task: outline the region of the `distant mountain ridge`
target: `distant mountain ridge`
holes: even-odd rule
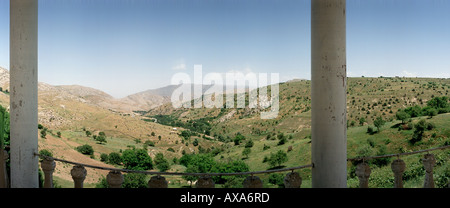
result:
[[[113,111],[127,113],[131,113],[134,111],[146,111],[170,102],[173,91],[181,87],[190,87],[191,89],[199,85],[192,84],[188,84],[184,86],[178,85],[170,85],[156,89],[152,89],[132,94],[122,98],[116,98],[103,91],[90,87],[78,85],[52,85],[42,82],[38,83],[39,96],[44,98],[51,95],[66,100],[72,100],[104,108]],[[7,69],[0,67],[0,86],[3,91],[9,90],[10,73]],[[202,85],[203,93],[212,85]],[[10,105],[6,98],[2,100],[5,105]],[[191,97],[194,99],[198,97],[194,97],[194,95]]]

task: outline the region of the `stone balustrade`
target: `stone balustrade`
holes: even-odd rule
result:
[[[74,165],[71,171],[71,174],[74,181],[74,188],[83,188],[83,182],[87,175],[87,171],[85,167],[101,169],[106,170],[110,170],[106,178],[109,188],[121,188],[124,181],[124,178],[122,172],[131,173],[137,173],[153,175],[148,182],[148,188],[168,188],[168,183],[165,177],[160,175],[181,175],[179,176],[188,175],[199,176],[199,177],[194,188],[215,188],[215,183],[211,176],[251,175],[244,179],[243,186],[245,188],[262,188],[263,186],[262,180],[257,176],[253,176],[256,174],[271,173],[287,171],[291,171],[293,172],[287,174],[284,180],[284,183],[287,188],[300,188],[302,179],[298,173],[293,171],[299,169],[312,167],[312,164],[297,167],[263,171],[250,172],[228,173],[186,173],[164,172],[139,171],[135,170],[119,169],[102,167],[68,161],[43,155],[37,154],[36,155],[42,158],[41,163],[41,167],[45,175],[44,188],[53,188],[53,175],[56,165],[55,161],[58,161]]]
[[[188,173],[166,172],[139,171],[123,169],[101,167],[73,162],[47,156],[35,154],[41,158],[41,167],[44,173],[44,188],[53,188],[53,171],[54,173],[57,161],[74,165],[70,172],[74,182],[74,188],[83,188],[83,184],[88,172],[85,167],[107,170],[109,170],[106,180],[110,188],[122,188],[124,177],[122,173],[137,173],[153,175],[148,182],[148,188],[168,188],[168,181],[161,175],[177,175],[181,176],[185,175],[198,176],[195,188],[215,188],[215,183],[211,176],[227,176],[238,175],[247,176],[243,182],[243,188],[263,188],[262,180],[256,175],[260,174],[291,171],[285,175],[284,182],[285,188],[301,188],[302,180],[298,172],[293,172],[296,170],[313,167],[313,164],[305,165],[296,167],[262,171],[230,173]],[[424,188],[434,188],[433,169],[436,162],[434,155],[429,153],[431,151],[449,148],[450,145],[429,149],[412,152],[359,158],[351,158],[347,161],[362,161],[357,164],[355,172],[358,177],[360,188],[369,188],[369,180],[371,172],[370,167],[366,161],[372,159],[390,157],[398,157],[391,163],[391,167],[394,177],[394,188],[403,188],[402,176],[406,168],[406,164],[399,156],[417,154],[425,152],[422,161],[425,171]]]
[[[424,156],[422,159],[422,161],[425,171],[425,177],[424,184],[423,188],[434,188],[435,186],[433,176],[433,168],[436,162],[434,155],[429,153],[431,151],[445,149],[450,147],[450,145],[446,145],[448,146],[444,146],[430,149],[404,153],[384,155],[369,157],[347,159],[350,161],[363,161],[357,165],[355,172],[358,177],[360,183],[359,188],[369,188],[368,184],[371,171],[370,167],[365,161],[372,159],[391,157],[396,157],[398,158],[391,163],[391,169],[393,173],[394,179],[394,188],[403,188],[403,174],[406,169],[406,164],[400,157],[400,156],[416,154],[427,152]]]

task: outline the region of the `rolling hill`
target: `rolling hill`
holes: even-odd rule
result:
[[[118,100],[99,90],[78,85],[62,86],[55,86],[39,82],[39,123],[48,129],[47,137],[43,138],[39,137],[39,149],[48,149],[58,158],[105,166],[112,166],[100,161],[101,154],[107,154],[133,148],[147,148],[147,152],[152,158],[158,153],[162,153],[171,162],[171,171],[182,172],[187,168],[174,162],[185,153],[214,152],[214,160],[221,161],[242,160],[254,171],[272,168],[264,160],[272,153],[281,150],[287,153],[288,159],[282,166],[291,167],[310,163],[310,111],[311,107],[310,88],[310,80],[294,80],[280,84],[280,109],[277,119],[260,120],[262,109],[240,108],[184,108],[174,109],[169,101],[171,93],[179,86],[170,86],[134,94]],[[414,129],[399,129],[401,122],[394,117],[398,110],[417,105],[423,107],[434,97],[449,96],[450,79],[425,78],[383,77],[374,78],[359,77],[348,79],[347,106],[348,132],[348,157],[405,152],[449,144],[450,130],[450,113],[440,114],[431,118],[424,116],[410,119],[411,126],[417,124],[420,118],[434,124],[434,129],[425,132],[423,140],[413,146],[409,141],[413,134]],[[405,161],[411,169],[406,170],[410,177],[406,187],[419,187],[421,182],[420,167],[420,155],[406,157]],[[382,182],[392,180],[388,166],[373,164],[371,187],[390,187],[389,183]],[[8,109],[9,103],[9,71],[0,68],[0,104]],[[71,187],[70,167],[59,162],[54,176],[63,187]],[[437,153],[440,162],[436,169],[437,175],[441,175],[449,169],[449,150]],[[381,131],[373,134],[367,133],[368,128],[378,116],[387,122]],[[90,170],[86,187],[91,187],[107,174],[101,171]],[[81,154],[75,150],[79,145],[88,144],[93,147],[94,153],[92,157]],[[310,168],[299,171],[304,179],[303,187],[310,187]],[[349,162],[349,186],[353,187],[357,186],[357,179],[352,172],[354,167]],[[94,140],[92,135],[97,135],[103,131],[107,138],[107,143],[100,143]],[[168,177],[172,182],[177,181],[177,187],[189,184],[179,177]],[[247,156],[243,156],[242,151],[251,143],[251,151]],[[266,187],[277,187],[267,182],[269,175],[262,175]],[[182,132],[193,132],[187,139],[183,139]],[[244,138],[238,142],[234,141],[238,134]],[[280,138],[286,138],[281,145]],[[93,134],[88,137],[87,131]]]

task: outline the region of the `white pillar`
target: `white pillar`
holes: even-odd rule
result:
[[[312,162],[314,166],[312,169],[312,186],[317,188],[322,187],[346,187],[347,167],[347,155],[346,146],[347,142],[346,133],[346,16],[345,14],[346,0],[311,0],[311,79],[312,83],[311,88],[312,93],[311,114],[312,125],[311,129],[312,143]]]
[[[11,187],[38,187],[38,157],[33,154],[38,152],[38,131],[37,127],[38,123],[38,89],[37,85],[38,67],[38,50],[37,46],[38,26],[38,0],[11,0],[10,3],[10,118],[11,152]]]

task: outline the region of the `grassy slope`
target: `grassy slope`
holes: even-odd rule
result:
[[[426,138],[423,143],[413,147],[406,142],[412,136],[412,130],[399,132],[391,127],[400,121],[394,120],[385,124],[381,132],[373,135],[366,134],[367,123],[372,124],[372,120],[377,116],[381,116],[386,119],[392,119],[397,109],[417,104],[424,105],[433,96],[447,96],[450,85],[450,79],[414,78],[349,78],[348,84],[349,88],[347,100],[348,106],[348,120],[356,122],[356,127],[348,128],[348,157],[354,157],[362,146],[367,146],[367,139],[371,138],[376,144],[372,151],[376,155],[378,145],[385,144],[387,137],[391,142],[386,145],[388,153],[417,150],[441,145],[450,138],[450,115],[440,115],[428,120],[436,124],[436,129],[426,133]],[[267,163],[262,163],[263,158],[271,153],[280,150],[286,151],[290,145],[293,150],[287,153],[289,160],[282,165],[289,167],[296,166],[310,163],[310,128],[309,124],[310,118],[310,81],[304,81],[280,84],[280,113],[278,118],[270,120],[259,120],[259,112],[253,112],[247,109],[238,109],[231,119],[224,122],[214,122],[212,132],[221,135],[233,137],[238,132],[253,140],[254,145],[248,159],[243,160],[249,165],[251,170],[265,170],[269,168]],[[57,130],[62,132],[62,140],[67,141],[64,147],[54,147],[52,151],[62,153],[68,148],[73,150],[77,145],[88,144],[94,146],[96,162],[98,161],[100,153],[109,153],[126,149],[130,144],[140,148],[145,140],[153,140],[157,147],[149,147],[149,153],[152,157],[157,152],[163,152],[170,162],[173,157],[179,157],[182,150],[191,151],[199,151],[191,143],[187,146],[181,143],[181,138],[175,134],[171,134],[172,127],[143,121],[138,117],[133,117],[78,103],[65,102],[52,99],[46,102],[40,100],[40,104],[48,108],[65,104],[66,110],[54,109],[58,114],[70,119],[77,118],[71,126],[52,129],[55,134]],[[178,116],[182,120],[195,119],[220,115],[220,109],[171,109],[163,105],[158,111]],[[224,144],[216,141],[209,141],[199,138],[200,144],[203,148],[224,146],[226,150],[216,156],[216,160],[237,159],[243,159],[242,152],[245,141],[240,145],[235,147],[233,143]],[[108,143],[102,145],[85,136],[82,126],[94,133],[104,131],[108,137]],[[277,145],[278,140],[265,140],[267,134],[277,134],[281,132],[287,135],[292,135],[293,139],[281,146]],[[371,175],[377,178],[391,173],[389,165],[381,168],[374,168]],[[304,181],[302,187],[310,187],[310,169],[305,169],[300,171]],[[407,164],[417,165],[420,156],[409,156],[404,159]],[[406,186],[413,187],[421,185],[421,180],[417,179],[407,181]],[[178,187],[187,184],[175,177],[170,187]],[[358,126],[359,117],[364,117],[367,121],[362,128]],[[183,171],[185,167],[178,165],[173,165],[171,171]],[[357,180],[350,177],[348,186],[357,186]],[[274,186],[267,183],[267,175],[262,177],[269,188]],[[166,150],[170,147],[175,148],[176,154]],[[270,149],[263,151],[263,144],[269,145]],[[431,137],[431,133],[437,133],[437,139]],[[51,135],[48,140],[59,139]],[[149,136],[152,131],[156,132],[156,136]],[[439,166],[436,171],[442,171],[443,166]],[[140,139],[142,143],[136,143],[134,139]],[[45,144],[45,140],[40,140],[40,144]],[[163,135],[160,142],[158,135]],[[231,112],[227,108],[225,113]]]
[[[371,154],[376,155],[380,145],[386,145],[386,154],[423,149],[441,145],[449,140],[450,132],[450,118],[448,114],[438,116],[428,120],[436,124],[436,129],[425,133],[426,137],[425,142],[411,146],[407,141],[413,135],[413,130],[399,131],[395,128],[389,128],[400,122],[395,120],[395,114],[399,108],[403,108],[415,105],[425,106],[427,101],[434,96],[447,96],[450,83],[450,79],[416,78],[348,78],[348,85],[347,107],[349,124],[354,121],[356,126],[348,128],[348,157],[355,157],[362,147],[368,146],[368,139],[374,140],[375,146],[368,149]],[[284,165],[289,167],[301,165],[310,163],[310,141],[307,137],[311,133],[309,124],[310,118],[309,81],[284,83],[280,85],[280,113],[278,118],[270,120],[264,120],[258,119],[260,113],[250,113],[245,109],[238,109],[233,118],[224,122],[216,122],[212,131],[217,134],[233,137],[238,132],[253,140],[254,145],[248,159],[245,159],[251,170],[264,170],[268,168],[267,164],[262,162],[263,158],[273,152],[280,150],[286,151],[289,145],[293,147],[293,151],[287,153],[289,160]],[[162,112],[177,116],[182,120],[196,119],[206,116],[216,116],[220,113],[218,109],[170,109],[170,106],[161,106],[161,108],[154,111],[149,111],[149,115]],[[233,143],[228,143],[228,148],[215,159],[239,159],[244,158],[241,154],[244,148],[244,143],[235,147]],[[386,123],[379,134],[370,135],[366,133],[368,124],[373,125],[373,120],[379,116],[391,121]],[[286,145],[276,146],[278,140],[264,140],[268,134],[277,134],[281,132],[287,135],[293,135],[294,140],[289,140]],[[390,166],[375,168],[373,172],[374,178],[382,174],[391,174]],[[405,162],[418,166],[420,156],[407,156]],[[310,177],[310,170],[306,169],[301,171],[304,178]],[[349,180],[349,186],[356,186],[358,181],[353,178]],[[420,186],[422,182],[413,184],[409,180],[405,186]],[[359,118],[365,118],[364,126],[359,126]],[[262,151],[263,144],[271,146],[268,150]],[[432,132],[437,134],[436,139],[431,137]],[[305,186],[311,184],[305,180]],[[226,113],[232,110],[227,109]]]
[[[450,132],[448,128],[450,121],[450,114],[442,114],[429,119],[423,116],[427,121],[435,124],[436,128],[430,131],[426,131],[422,142],[412,146],[408,141],[411,138],[413,130],[404,130],[399,132],[397,128],[390,128],[401,121],[387,122],[382,128],[381,132],[371,135],[367,133],[367,126],[350,127],[347,132],[347,137],[348,141],[347,152],[348,158],[359,156],[361,149],[365,147],[369,149],[369,155],[376,155],[380,145],[385,145],[387,149],[386,154],[414,151],[444,145],[445,141],[449,142]],[[254,145],[251,149],[252,151],[246,160],[242,154],[244,143],[237,146],[232,146],[224,152],[216,156],[216,160],[237,159],[242,159],[250,166],[250,170],[265,170],[270,168],[268,164],[262,162],[264,157],[281,150],[288,153],[288,161],[282,165],[289,167],[311,164],[311,146],[309,138],[295,138],[282,145],[277,145],[279,140],[254,139]],[[394,178],[390,169],[390,165],[379,168],[372,164],[372,176],[377,178],[383,177]],[[421,165],[420,160],[423,154],[401,157],[407,163],[407,171]],[[304,181],[304,187],[310,186],[310,169],[304,169],[299,171]],[[419,187],[423,185],[423,177],[407,181],[405,187]],[[450,150],[433,152],[440,157],[444,157],[444,161],[448,166]],[[357,178],[349,178],[349,186],[354,187],[358,186]],[[435,169],[435,175],[442,171],[446,166],[438,165]],[[369,145],[368,138],[375,143],[374,148]],[[370,187],[377,187],[378,183],[371,181]],[[349,174],[353,170],[349,161],[348,166]],[[270,146],[268,150],[263,150],[263,144]],[[292,146],[293,151],[287,152],[288,147],[288,146]],[[412,122],[417,122],[419,118],[414,118]],[[432,138],[432,133],[436,133],[436,137]],[[262,176],[262,178],[267,179],[268,175]],[[266,184],[269,188],[271,184]]]

